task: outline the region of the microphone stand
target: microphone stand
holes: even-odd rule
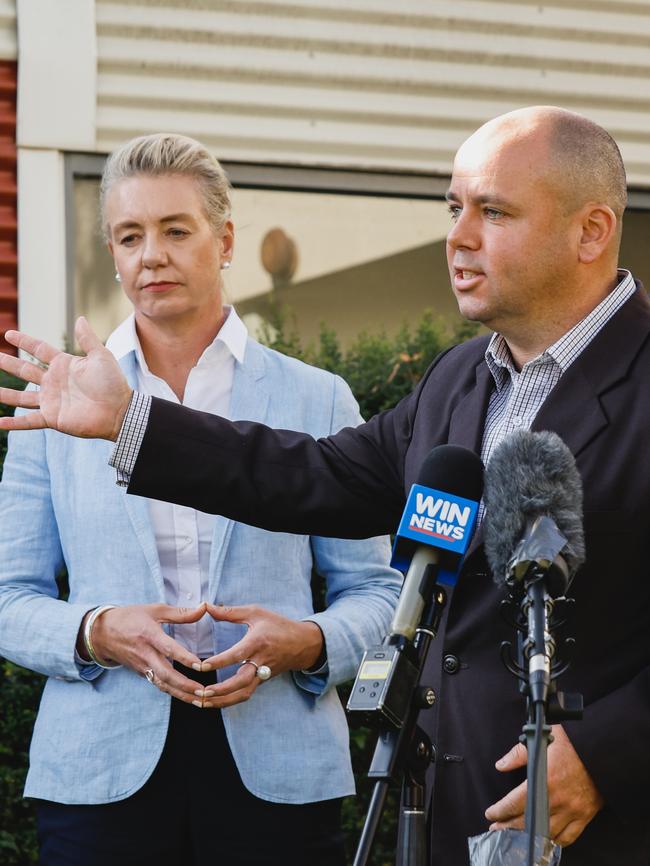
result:
[[[379,720],[379,735],[367,777],[376,780],[353,866],[367,866],[390,783],[402,779],[401,816],[396,854],[396,866],[428,866],[426,814],[426,771],[435,758],[435,751],[428,736],[416,722],[421,709],[431,709],[435,701],[435,692],[429,687],[420,685],[420,678],[426,662],[431,641],[436,637],[447,598],[445,590],[435,582],[435,568],[429,571],[429,600],[412,643],[402,636],[390,636],[382,646],[366,651],[348,702],[348,711],[364,711],[366,719]],[[379,663],[385,664],[385,675],[376,679],[364,675],[365,666]],[[364,704],[364,683],[371,683],[367,688],[372,690]]]
[[[528,834],[528,866],[535,866],[536,837],[550,838],[550,830],[547,775],[547,751],[552,740],[551,727],[547,723],[547,715],[551,665],[555,650],[555,645],[550,633],[549,619],[553,609],[553,603],[545,588],[543,574],[538,571],[527,582],[527,597],[524,603],[524,611],[528,619],[528,638],[524,646],[524,653],[528,661],[528,722],[522,727],[527,749],[527,774],[528,782],[525,818],[525,829]]]
[[[518,658],[516,662],[512,659],[510,642],[501,644],[501,655],[506,668],[520,680],[520,689],[527,699],[527,720],[522,729],[520,740],[527,748],[527,798],[525,816],[525,831],[528,838],[527,866],[548,862],[553,846],[550,837],[550,829],[547,773],[548,769],[547,752],[552,740],[551,725],[569,719],[581,719],[583,707],[582,695],[565,693],[557,690],[556,680],[569,667],[569,662],[560,663],[555,660],[556,648],[552,630],[565,623],[553,617],[555,602],[569,604],[574,600],[563,597],[553,600],[547,589],[548,570],[532,562],[523,582],[525,593],[519,602],[520,612],[515,620],[508,619],[518,631]],[[516,601],[512,593],[510,598],[501,604],[504,611]],[[567,637],[563,644],[568,648],[572,648],[573,640]]]

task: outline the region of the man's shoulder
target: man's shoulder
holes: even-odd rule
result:
[[[479,363],[483,362],[492,334],[477,336],[458,344],[452,346],[441,354],[434,360],[429,369],[430,374],[441,372],[447,373],[453,370],[460,374],[464,371],[473,371]]]

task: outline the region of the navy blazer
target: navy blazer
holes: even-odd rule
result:
[[[567,371],[540,409],[532,429],[557,431],[573,453],[583,480],[587,560],[570,588],[578,603],[568,631],[577,637],[575,658],[560,687],[583,692],[587,709],[583,721],[565,723],[565,729],[607,803],[562,859],[569,866],[647,866],[650,847],[650,639],[650,584],[646,559],[650,532],[650,469],[648,439],[650,432],[650,303],[640,286]],[[273,431],[258,424],[232,424],[155,400],[129,491],[191,505],[271,529],[356,537],[394,531],[422,460],[431,448],[447,441],[480,451],[485,416],[493,382],[483,358],[488,339],[482,336],[446,352],[435,361],[416,390],[394,409],[357,428],[317,441],[293,432]],[[440,692],[435,713],[422,714],[421,723],[431,732],[437,751],[432,832],[432,863],[467,866],[467,837],[487,829],[484,810],[522,780],[524,773],[498,774],[493,762],[516,742],[524,719],[524,706],[515,681],[499,662],[499,644],[513,635],[498,613],[502,594],[489,575],[479,534],[473,543],[450,604],[444,639],[436,642],[429,661],[428,679]],[[159,474],[159,454],[178,455],[166,473]],[[440,658],[449,652],[459,660],[444,673]]]

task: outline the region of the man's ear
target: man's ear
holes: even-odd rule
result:
[[[594,262],[608,250],[617,231],[618,220],[612,209],[608,205],[589,203],[582,210],[581,235],[580,233],[578,252],[580,262],[587,264]]]

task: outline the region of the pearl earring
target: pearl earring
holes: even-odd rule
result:
[[[222,270],[226,270],[230,268],[231,264],[230,260],[226,260],[221,263],[221,268]]]
[[[116,271],[115,274],[115,279],[117,282],[121,282],[121,277],[119,273],[119,272]]]

